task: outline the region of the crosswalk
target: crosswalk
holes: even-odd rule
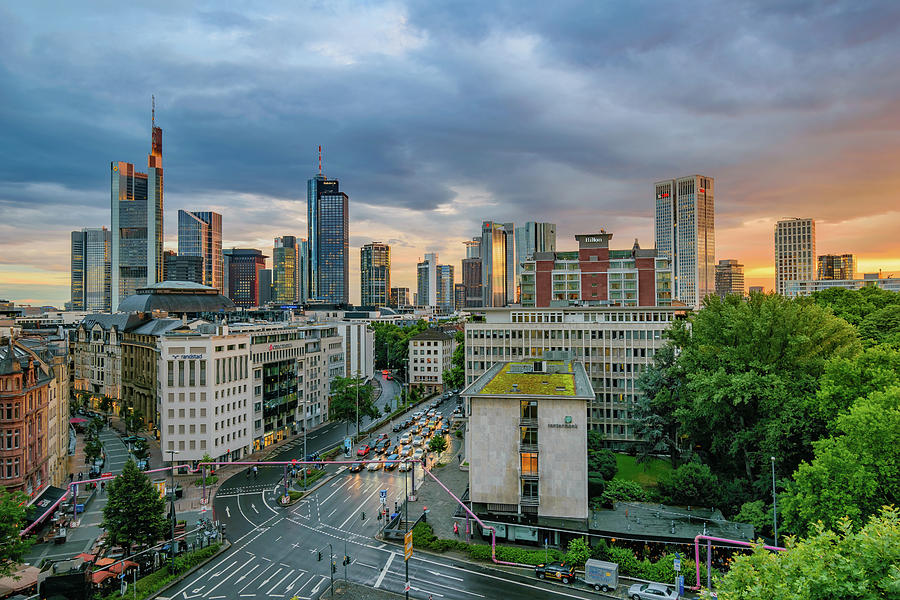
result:
[[[252,493],[259,493],[265,491],[271,490],[274,484],[259,484],[240,486],[230,487],[226,489],[222,488],[216,497],[224,497]]]

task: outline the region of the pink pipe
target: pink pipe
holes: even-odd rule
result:
[[[696,536],[694,541],[696,576],[696,585],[690,589],[697,591],[701,588],[700,580],[699,543],[701,539],[718,542],[722,542],[747,547],[754,547],[756,544],[750,542],[714,537],[700,534]],[[763,545],[764,549],[782,552],[786,550],[782,547]]]

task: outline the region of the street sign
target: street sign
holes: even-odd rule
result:
[[[404,553],[405,555],[404,560],[408,560],[412,556],[413,550],[413,540],[412,531],[405,533],[404,540]]]
[[[676,579],[677,588],[679,596],[684,594],[684,576],[680,575],[678,575]]]
[[[405,592],[409,592],[410,590],[410,585],[408,581],[406,581],[404,589]]]
[[[681,560],[677,557],[673,559],[673,567],[676,572],[680,572],[681,568]]]
[[[383,489],[381,490],[380,491],[380,496],[382,499],[386,498],[388,490],[387,489]]]

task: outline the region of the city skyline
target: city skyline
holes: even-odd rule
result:
[[[856,254],[858,272],[900,271],[900,244],[890,235],[900,222],[891,192],[900,142],[882,133],[895,126],[900,80],[891,65],[896,52],[897,6],[863,7],[847,1],[825,9],[752,8],[712,2],[703,11],[718,25],[700,31],[701,42],[659,36],[689,22],[675,6],[635,12],[627,6],[550,8],[535,5],[526,18],[505,7],[460,8],[449,15],[439,8],[400,4],[359,7],[337,3],[326,10],[225,13],[176,7],[154,23],[140,7],[121,15],[122,27],[95,37],[103,22],[94,11],[61,5],[50,14],[23,5],[0,8],[6,107],[0,114],[0,211],[0,296],[21,303],[62,305],[69,299],[70,231],[110,226],[108,164],[146,153],[151,93],[157,96],[157,123],[167,131],[164,249],[177,249],[177,209],[216,211],[224,216],[223,246],[271,250],[271,240],[286,231],[301,233],[307,228],[305,191],[295,183],[315,176],[317,145],[323,145],[326,173],[339,179],[350,198],[350,302],[359,302],[359,247],[376,239],[391,245],[393,286],[415,288],[416,264],[425,253],[437,253],[459,272],[464,246],[486,218],[504,222],[551,221],[557,224],[558,251],[575,250],[573,235],[604,228],[649,247],[653,239],[653,181],[699,172],[716,179],[716,259],[733,258],[745,265],[746,284],[774,288],[774,223],[789,216],[816,219],[818,254]],[[680,71],[675,62],[702,64],[703,94],[652,94]],[[124,82],[98,66],[112,55],[142,67],[143,79]],[[561,99],[542,83],[549,79],[568,83]],[[322,103],[317,88],[339,89],[340,94]],[[337,39],[325,33],[338,24],[350,34]],[[351,99],[374,88],[364,108]],[[220,83],[237,78],[246,82],[239,90]],[[164,32],[163,52],[151,52]]]

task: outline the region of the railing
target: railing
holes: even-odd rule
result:
[[[537,506],[540,504],[538,496],[522,496],[519,501],[520,505],[525,506]]]
[[[519,447],[519,452],[526,453],[538,453],[538,445],[536,444],[520,442]]]
[[[521,417],[519,421],[519,427],[538,427],[538,422],[537,418],[529,418]]]

